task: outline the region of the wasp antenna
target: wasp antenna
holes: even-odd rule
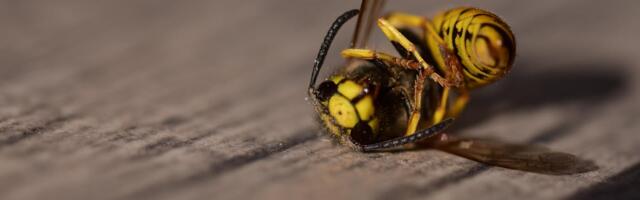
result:
[[[327,53],[334,38],[341,26],[345,23],[350,19],[358,14],[360,10],[354,9],[349,11],[348,11],[341,15],[335,20],[330,28],[327,33],[322,43],[319,51],[314,63],[313,69],[309,86],[309,96],[313,93],[317,77],[321,67],[325,59]]]
[[[376,150],[389,148],[405,144],[418,142],[424,139],[435,135],[445,130],[454,121],[453,118],[449,118],[439,123],[428,128],[420,131],[418,131],[411,135],[395,138],[374,144],[364,145],[361,146],[361,150],[364,152],[372,151]]]

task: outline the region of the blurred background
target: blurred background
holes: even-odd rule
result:
[[[452,129],[457,134],[478,137],[491,137],[513,142],[539,144],[594,161],[601,169],[577,175],[551,176],[493,167],[434,150],[393,153],[363,154],[333,143],[314,120],[315,113],[305,99],[311,67],[323,37],[333,20],[347,9],[359,8],[359,1],[81,1],[5,1],[0,1],[0,199],[327,199],[565,199],[640,198],[636,189],[640,179],[640,124],[640,81],[640,42],[636,36],[640,30],[640,3],[636,1],[485,1],[481,2],[400,0],[387,2],[385,9],[432,16],[441,11],[458,6],[474,6],[494,12],[510,24],[517,39],[517,57],[511,73],[503,80],[473,92],[469,106]],[[348,46],[355,20],[339,33],[325,66],[339,66],[344,63],[337,52]],[[374,29],[371,48],[393,52],[378,30]]]

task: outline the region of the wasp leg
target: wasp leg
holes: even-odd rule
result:
[[[411,112],[411,116],[410,116],[405,134],[406,136],[413,134],[416,130],[419,124],[421,116],[422,104],[422,99],[424,87],[424,83],[427,77],[425,73],[421,72],[419,72],[414,84],[414,105]]]
[[[437,32],[434,27],[430,20],[424,17],[401,12],[393,12],[388,14],[384,17],[391,25],[397,28],[412,27],[417,27],[421,28],[425,31],[425,35],[430,34],[438,37],[433,38],[435,39],[437,43],[441,44],[445,44],[444,40],[438,36]]]
[[[366,60],[378,60],[390,65],[401,67],[406,69],[417,70],[421,68],[419,63],[417,61],[396,57],[382,52],[378,52],[374,50],[366,49],[346,49],[341,52],[341,55],[345,58],[354,58]]]
[[[452,88],[444,88],[437,108],[432,119],[433,124],[440,122],[445,116],[450,117],[457,117],[460,113],[466,106],[469,100],[469,95],[468,91],[464,89],[458,90],[458,95],[453,103],[452,107],[448,107],[448,102],[450,94]]]
[[[445,71],[446,81],[435,81],[443,87],[460,87],[463,83],[463,75],[461,66],[455,54],[447,47],[446,43],[442,37],[440,37],[430,20],[424,17],[398,12],[388,14],[384,17],[389,25],[396,28],[413,27],[421,28],[424,32],[424,40],[433,40],[437,46],[431,47],[432,51],[437,51],[443,56],[436,56],[434,61],[442,66],[445,66],[449,69]]]
[[[389,148],[411,143],[415,143],[430,137],[434,136],[443,131],[455,120],[451,118],[445,120],[426,129],[421,130],[409,136],[404,136],[396,138],[391,139],[377,143],[365,145],[359,145],[361,151],[366,152]]]
[[[424,32],[424,39],[434,41],[437,45],[437,49],[442,56],[434,58],[436,63],[440,65],[446,66],[448,70],[445,70],[446,81],[435,81],[445,87],[439,101],[439,104],[434,114],[432,121],[432,123],[438,123],[447,115],[455,117],[463,110],[469,98],[468,92],[466,88],[462,87],[457,90],[459,94],[454,103],[452,108],[449,110],[447,106],[451,89],[451,86],[462,86],[463,78],[462,67],[454,53],[447,48],[445,41],[441,38],[428,18],[399,12],[395,12],[389,14],[384,17],[388,23],[397,28],[414,27],[421,28]],[[444,82],[452,83],[448,85],[442,83]]]
[[[403,35],[397,29],[384,19],[379,19],[378,24],[380,28],[385,35],[391,42],[394,46],[403,48],[407,52],[418,62],[425,72],[432,72],[428,74],[429,77],[444,87],[451,87],[458,86],[459,83],[444,78],[438,74],[434,72],[433,66],[428,65],[417,50],[416,51],[416,46]]]
[[[414,86],[414,105],[411,116],[408,123],[405,135],[409,136],[415,132],[420,121],[420,112],[422,108],[422,95],[425,80],[428,75],[436,82],[444,80],[441,76],[434,72],[433,67],[427,64],[416,49],[415,45],[399,32],[396,28],[392,26],[384,19],[379,19],[378,24],[381,30],[392,43],[394,46],[403,48],[416,59],[420,66],[420,70],[418,72]],[[451,85],[445,81],[440,83],[446,87]]]
[[[444,88],[441,96],[439,102],[438,106],[433,116],[432,121],[433,124],[440,122],[444,117],[446,113],[447,109],[447,105],[451,88],[447,87],[445,88]]]
[[[460,113],[466,106],[469,100],[469,92],[466,90],[460,90],[459,93],[459,95],[455,101],[451,110],[451,112],[450,112],[452,117],[457,117]]]

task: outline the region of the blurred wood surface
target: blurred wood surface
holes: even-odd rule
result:
[[[304,99],[313,58],[330,23],[345,10],[358,7],[358,1],[122,1],[0,1],[0,199],[412,199],[638,199],[640,179],[640,92],[640,41],[637,36],[640,31],[640,3],[636,1],[493,1],[489,2],[437,1],[388,1],[386,10],[401,10],[428,16],[445,9],[461,5],[477,6],[497,13],[511,25],[517,37],[518,51],[516,64],[508,78],[473,93],[471,103],[451,131],[466,136],[499,138],[505,141],[538,144],[594,161],[601,169],[577,175],[551,176],[488,166],[436,150],[363,154],[333,143],[315,121],[312,107]],[[345,28],[339,35],[327,65],[338,66],[342,63],[336,50],[347,46],[352,30]],[[385,49],[391,46],[379,37],[374,37],[375,48]]]

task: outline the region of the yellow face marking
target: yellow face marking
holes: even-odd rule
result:
[[[372,120],[368,122],[368,124],[374,132],[375,133],[376,133],[378,125],[378,121],[377,118],[376,118],[372,119]]]
[[[374,113],[374,108],[373,101],[371,96],[367,95],[359,101],[357,102],[355,106],[361,119],[365,121],[369,120],[373,115]]]
[[[363,87],[356,83],[350,80],[348,80],[338,85],[338,92],[339,92],[350,100],[358,96],[363,91]]]
[[[339,75],[337,75],[332,77],[331,76],[331,81],[335,83],[336,84],[337,84],[344,79],[344,77]]]
[[[328,107],[330,115],[332,116],[339,125],[345,128],[352,128],[358,123],[359,119],[357,115],[356,111],[354,107],[349,100],[339,95],[333,95],[329,100]]]

